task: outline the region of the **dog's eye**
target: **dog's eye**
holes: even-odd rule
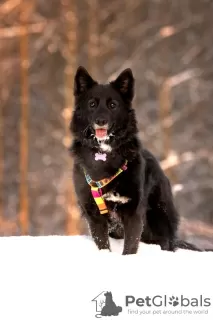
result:
[[[89,107],[91,108],[95,108],[96,106],[96,102],[93,100],[89,102]]]
[[[118,104],[114,101],[111,101],[109,104],[110,109],[115,109],[117,105]]]

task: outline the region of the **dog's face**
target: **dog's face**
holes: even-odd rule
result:
[[[96,146],[103,142],[112,145],[119,144],[119,140],[123,138],[129,130],[136,131],[134,112],[131,106],[134,95],[134,80],[132,72],[130,69],[126,69],[118,76],[116,80],[104,85],[95,81],[83,67],[79,67],[76,73],[74,83],[75,108],[71,124],[71,131],[78,140],[88,143],[92,146]]]

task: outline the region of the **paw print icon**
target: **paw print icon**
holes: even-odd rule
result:
[[[175,307],[179,305],[179,301],[178,297],[173,296],[169,298],[169,304]]]

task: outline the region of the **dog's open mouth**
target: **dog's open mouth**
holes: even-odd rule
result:
[[[98,128],[100,129],[95,129],[95,135],[97,139],[102,139],[107,138],[107,129],[106,129]]]
[[[96,124],[95,123],[93,127],[94,131],[94,134],[97,140],[101,141],[106,140],[109,138],[108,135],[108,130],[109,128],[107,123],[107,125],[103,125],[101,126]]]

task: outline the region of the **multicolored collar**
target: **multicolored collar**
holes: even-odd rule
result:
[[[126,160],[123,166],[120,168],[118,170],[112,177],[103,179],[98,181],[96,181],[92,180],[90,176],[84,171],[85,177],[87,182],[90,186],[92,195],[99,209],[100,213],[100,214],[104,214],[108,213],[108,210],[106,204],[102,195],[102,191],[101,189],[111,182],[113,180],[121,173],[126,170],[127,170],[127,165],[128,161]]]

